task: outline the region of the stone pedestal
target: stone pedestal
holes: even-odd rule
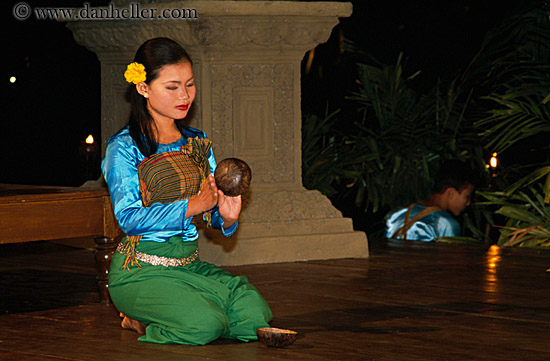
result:
[[[219,237],[219,232],[201,229],[201,259],[223,265],[368,256],[367,238],[364,232],[354,232],[351,220],[343,217],[321,193],[304,189],[301,180],[301,140],[300,73],[301,61],[306,51],[327,40],[339,17],[348,17],[352,10],[351,3],[320,2],[235,1],[182,1],[140,4],[141,8],[156,8],[155,13],[162,13],[163,9],[196,9],[197,19],[111,20],[73,21],[68,24],[77,42],[94,51],[101,62],[102,116],[102,137],[103,151],[109,137],[127,122],[129,108],[123,97],[127,86],[123,77],[126,65],[132,61],[135,51],[145,40],[160,36],[170,37],[180,43],[192,57],[197,87],[197,96],[188,125],[204,130],[212,142],[217,161],[227,157],[238,157],[248,162],[253,170],[253,184],[244,199],[239,231],[229,239]],[[128,1],[119,0],[114,3],[122,9]]]

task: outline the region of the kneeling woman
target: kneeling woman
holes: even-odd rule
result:
[[[210,142],[202,131],[180,125],[177,121],[186,117],[195,97],[195,88],[191,60],[182,47],[168,38],[155,38],[146,42],[138,49],[133,63],[129,65],[125,75],[127,81],[135,84],[130,91],[131,113],[129,123],[109,140],[102,168],[111,196],[116,218],[126,235],[114,254],[109,275],[109,292],[114,303],[123,316],[122,326],[145,334],[138,340],[159,343],[205,344],[221,337],[248,341],[257,339],[255,329],[268,326],[272,314],[265,300],[244,276],[237,276],[199,259],[197,244],[198,233],[191,221],[193,216],[203,214],[206,221],[227,236],[233,235],[238,225],[237,221],[241,208],[241,197],[228,197],[217,188],[212,174],[216,166]]]

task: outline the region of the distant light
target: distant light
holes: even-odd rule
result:
[[[10,77],[9,81],[11,82],[9,83],[13,83],[12,84],[16,82],[16,80],[17,80],[15,76],[11,76],[13,77]]]
[[[492,168],[496,168],[498,164],[497,153],[495,152],[490,159],[490,161],[489,163]]]
[[[94,143],[94,139],[92,135],[90,134],[86,139],[86,141],[85,139],[86,144],[92,144]]]

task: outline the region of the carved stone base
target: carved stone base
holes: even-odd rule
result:
[[[239,229],[232,237],[226,238],[217,230],[205,229],[204,224],[198,224],[200,236],[199,240],[200,256],[202,260],[219,265],[237,265],[263,263],[304,261],[309,260],[369,257],[366,233],[353,231],[352,219],[342,217],[341,213],[333,207],[329,200],[317,191],[299,190],[301,191],[257,192],[246,197],[243,203],[244,208],[239,221]]]
[[[297,222],[292,222],[276,225],[276,228],[284,228],[287,234],[280,234],[276,236],[263,236],[267,233],[271,233],[272,225],[266,223],[259,225],[242,224],[243,229],[251,226],[258,231],[261,236],[248,238],[241,235],[227,239],[209,238],[204,234],[199,238],[200,260],[223,266],[300,261],[347,258],[365,258],[369,256],[367,239],[365,233],[351,230],[351,218],[342,218],[330,223],[331,227],[336,225],[338,229],[347,228],[344,232],[334,233],[319,233],[303,234],[303,223]]]

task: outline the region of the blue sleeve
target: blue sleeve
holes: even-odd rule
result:
[[[456,237],[461,236],[461,228],[459,223],[450,215],[445,212],[437,212],[439,213],[446,214],[437,218],[436,230],[437,238],[448,237]]]
[[[390,212],[386,215],[385,220],[385,238],[391,239],[390,238],[396,233],[399,228],[403,226],[403,224],[402,219],[400,222],[400,217],[406,212],[406,208],[398,210],[397,210],[393,212]]]
[[[143,206],[139,190],[139,182],[137,167],[142,157],[136,145],[127,139],[113,138],[108,144],[105,157],[102,163],[102,170],[109,189],[114,209],[114,213],[124,233],[128,235],[136,235],[162,231],[172,231],[185,230],[191,222],[193,217],[185,218],[187,207],[187,199],[168,204],[162,204],[156,203],[147,208]]]
[[[232,236],[230,235],[234,234],[238,227],[238,221],[235,222],[232,226],[227,229],[223,228],[224,223],[218,210],[218,206],[216,205],[211,211],[211,220],[212,228],[219,229],[221,230],[223,235],[227,237]]]
[[[235,232],[238,227],[238,221],[233,224],[232,226],[227,229],[223,228],[224,223],[218,209],[218,204],[211,211],[211,223],[213,228],[221,230],[224,236],[228,237],[235,233]],[[209,151],[208,158],[211,173],[214,174],[217,164],[212,150]]]

